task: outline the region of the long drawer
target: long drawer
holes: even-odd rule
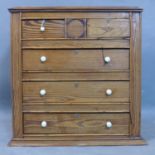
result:
[[[122,113],[124,114],[116,113],[107,114],[101,113],[103,114],[92,113],[88,113],[84,114],[78,113],[67,114],[41,113],[38,114],[34,113],[25,113],[24,116],[24,133],[26,134],[33,133],[37,134],[41,133],[46,134],[46,133],[50,134],[93,134],[114,135],[129,135],[130,118],[128,113]]]
[[[75,81],[73,82],[23,82],[23,102],[129,102],[129,82],[127,81],[79,81]]]
[[[73,50],[23,50],[23,70],[26,71],[40,71],[61,72],[103,72],[117,70],[129,70],[129,50],[118,49],[102,49],[89,49],[85,50],[81,49],[75,49]]]

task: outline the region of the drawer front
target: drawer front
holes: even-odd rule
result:
[[[93,134],[114,135],[129,135],[129,114],[127,113],[119,114],[121,113],[115,114],[98,114],[94,113],[84,114],[79,113],[67,114],[57,114],[51,113],[47,114],[43,113],[41,114],[32,113],[28,113],[24,114],[24,134],[33,133],[37,134],[42,133],[47,134],[45,133],[52,134]]]
[[[118,18],[114,19],[106,18],[93,18],[93,17],[88,19],[86,18],[70,18],[71,17],[64,19],[65,18],[49,19],[39,19],[23,20],[22,23],[22,38],[25,39],[39,39],[37,38],[44,39],[50,39],[54,38],[58,39],[70,39],[68,38],[75,39],[88,39],[92,38],[97,39],[107,38],[111,38],[115,37],[116,38],[129,37],[130,35],[130,28],[129,19],[123,18],[125,19]]]
[[[64,29],[64,20],[45,20],[47,21],[43,20],[24,20],[22,23],[22,37],[23,39],[44,38],[64,38],[65,34]],[[41,29],[43,27],[45,28],[43,32]]]
[[[75,50],[24,50],[23,53],[23,70],[26,71],[30,70],[31,71],[42,71],[63,72],[100,72],[116,70],[129,70],[129,50],[115,50],[111,49],[107,50],[96,49],[96,50],[91,49],[87,50],[77,50],[73,49]]]
[[[129,37],[130,35],[130,27],[129,20],[127,19],[89,19],[87,22],[88,26],[87,24],[87,34],[88,38],[99,38],[112,37],[116,38],[114,37]]]
[[[93,81],[86,82],[88,81],[84,82],[23,82],[23,101],[26,102],[129,102],[129,82],[125,81],[119,82],[101,81],[91,82]]]

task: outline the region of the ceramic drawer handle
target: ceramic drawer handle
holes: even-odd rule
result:
[[[112,90],[111,89],[107,89],[106,92],[106,93],[107,96],[111,96],[112,94]]]
[[[108,128],[112,128],[112,122],[111,121],[107,121],[106,124],[107,129]]]
[[[45,89],[41,89],[40,92],[40,96],[45,96],[46,94],[46,90]]]
[[[40,31],[43,32],[45,31],[45,20],[43,20],[41,24]]]
[[[111,60],[112,59],[108,56],[107,55],[104,59],[105,63],[109,63]]]
[[[47,122],[45,121],[41,121],[41,125],[40,123],[41,127],[45,128],[46,126],[47,128]]]
[[[46,56],[42,56],[41,55],[40,60],[42,63],[46,62],[47,58]]]

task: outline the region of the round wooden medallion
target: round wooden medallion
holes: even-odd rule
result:
[[[85,21],[82,19],[70,19],[72,20],[68,20],[67,25],[67,37],[72,38],[81,38],[85,37]]]

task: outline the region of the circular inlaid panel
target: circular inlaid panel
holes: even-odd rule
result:
[[[70,38],[84,38],[85,36],[85,31],[86,33],[85,26],[85,20],[83,19],[71,19],[67,21],[67,37]]]

